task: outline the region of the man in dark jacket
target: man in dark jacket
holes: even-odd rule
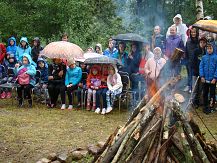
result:
[[[165,45],[164,47],[165,41],[165,37],[161,34],[161,30],[160,26],[155,26],[154,29],[154,34],[152,36],[151,42],[151,46],[152,50],[156,47],[160,47],[162,51],[164,51]]]

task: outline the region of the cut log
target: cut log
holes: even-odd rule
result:
[[[201,146],[196,137],[195,137],[190,125],[189,124],[186,120],[186,118],[182,112],[181,113],[180,105],[176,102],[174,100],[173,104],[172,109],[175,113],[179,119],[182,123],[183,129],[187,140],[189,144],[193,154],[194,160],[198,163],[204,163],[209,162],[209,161],[206,155]]]
[[[153,137],[155,137],[157,132],[158,130],[159,132],[161,121],[162,123],[162,119],[159,119],[155,125],[143,136],[136,146],[132,152],[128,157],[126,160],[126,162],[142,162],[144,157],[144,156],[146,153],[152,141]]]

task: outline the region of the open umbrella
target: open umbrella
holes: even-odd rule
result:
[[[101,54],[96,53],[92,52],[94,53],[84,53],[83,58],[77,59],[77,61],[83,62],[87,59],[90,58],[103,57],[103,55]]]
[[[118,59],[112,58],[102,55],[99,57],[95,57],[86,59],[84,63],[87,64],[111,64],[118,65],[122,65],[122,64]]]
[[[217,20],[200,20],[194,24],[193,23],[193,27],[196,27],[202,30],[211,32],[216,33],[217,33]]]
[[[43,56],[45,56],[49,58],[59,58],[63,59],[74,58],[75,60],[84,58],[83,57],[83,50],[77,45],[69,42],[63,41],[59,41],[55,42],[52,42],[47,45],[42,51],[40,55]]]
[[[141,43],[145,42],[145,39],[141,36],[137,34],[133,33],[128,33],[124,34],[119,34],[115,36],[112,37],[112,39],[119,41],[130,41],[143,42]]]

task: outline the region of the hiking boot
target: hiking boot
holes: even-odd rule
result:
[[[28,100],[29,106],[28,104],[29,108],[32,108],[32,100],[30,100],[32,99]]]
[[[20,108],[23,107],[23,99],[19,99],[18,104],[19,109]]]
[[[7,92],[6,97],[8,99],[12,97],[12,93],[11,92]]]
[[[92,106],[92,107],[91,111],[95,112],[96,108],[95,110],[95,106]]]
[[[89,111],[91,110],[90,105],[87,105],[86,110]]]
[[[1,94],[1,99],[5,99],[6,97],[6,93],[3,91]]]
[[[211,109],[207,107],[205,108],[203,108],[203,112],[206,114],[210,114],[211,113]]]

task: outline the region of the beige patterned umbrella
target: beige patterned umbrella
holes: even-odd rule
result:
[[[202,30],[211,32],[216,33],[217,33],[217,20],[200,20],[194,24],[193,23],[193,27],[196,27]]]
[[[50,43],[46,46],[45,47],[40,54],[41,56],[45,56],[49,58],[58,58],[65,59],[74,58],[75,60],[84,58],[83,57],[83,50],[77,45],[69,42],[63,41],[59,41],[55,42],[52,42]]]

